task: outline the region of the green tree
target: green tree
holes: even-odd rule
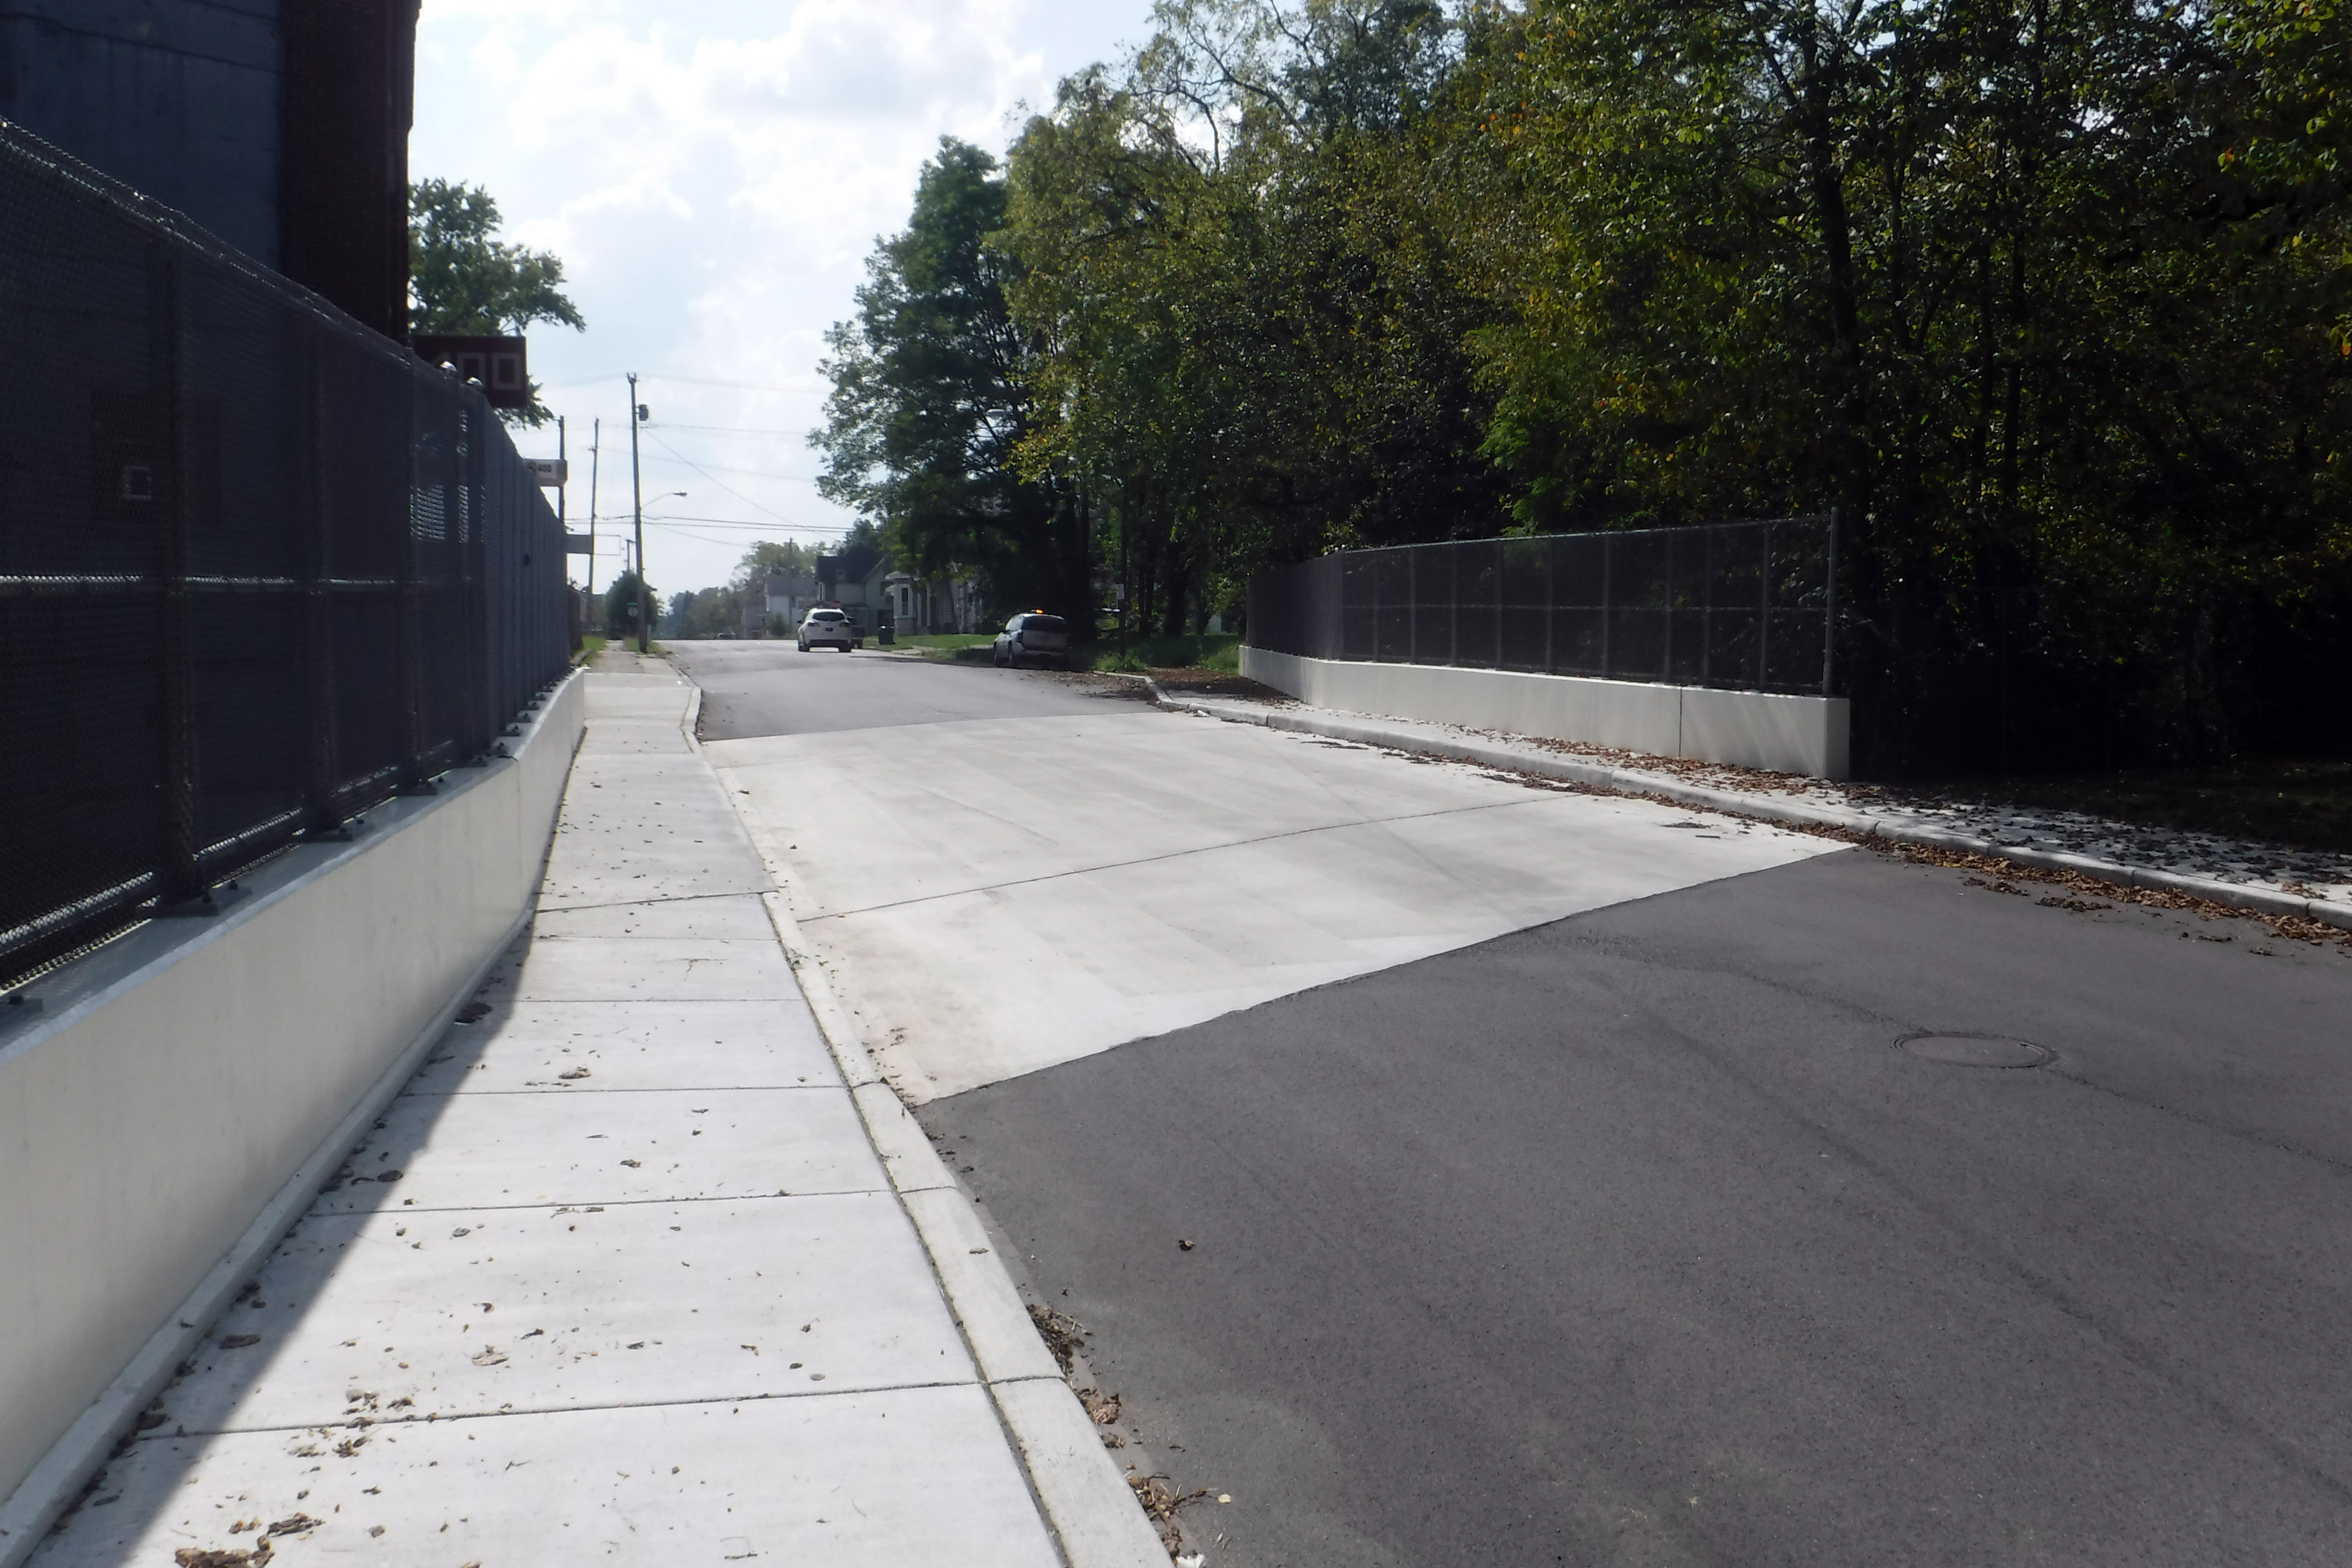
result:
[[[495,202],[486,189],[436,179],[415,183],[410,191],[411,331],[451,335],[520,335],[533,322],[546,321],[584,330],[584,318],[562,289],[564,270],[558,257],[499,240],[500,217]],[[553,418],[539,399],[539,386],[533,382],[526,408],[500,411],[509,423],[539,427]]]
[[[868,261],[868,280],[857,290],[858,313],[828,332],[826,422],[809,439],[824,457],[820,493],[856,510],[900,564],[924,576],[967,569],[981,576],[992,598],[1045,604],[1089,624],[1088,525],[1081,494],[1057,475],[1017,472],[1013,456],[1035,416],[1023,372],[1028,352],[1004,298],[1015,268],[987,239],[1001,226],[1006,191],[992,157],[969,144],[943,138],[938,154],[922,167],[908,230],[881,243]]]
[[[1832,10],[1779,0],[1548,0],[1519,12],[1490,11],[1459,80],[1460,180],[1445,195],[1500,320],[1471,341],[1497,404],[1487,447],[1519,480],[1519,516],[1538,528],[1839,510],[1844,526],[1858,743],[1866,766],[1955,766],[1976,759],[2226,749],[2305,601],[2343,592],[2347,517],[2327,454],[2343,447],[2345,266],[2324,247],[2293,244],[2278,174],[2232,171],[2231,142],[2252,107],[2249,74],[2205,11],[2098,0],[1860,0]],[[2315,179],[2302,188],[2321,216],[2342,196]]]
[[[814,554],[797,542],[776,542],[760,540],[741,557],[730,580],[730,586],[740,590],[764,592],[763,584],[771,576],[806,576],[814,571]]]
[[[1111,552],[1141,616],[1173,631],[1237,600],[1252,569],[1339,544],[1491,531],[1500,522],[1496,478],[1478,452],[1480,407],[1461,340],[1481,308],[1445,266],[1446,238],[1414,192],[1428,166],[1427,110],[1455,48],[1456,32],[1436,7],[1415,0],[1319,0],[1289,10],[1260,0],[1167,0],[1154,11],[1160,31],[1118,73],[1097,68],[1064,83],[1054,112],[1032,121],[1013,151],[1006,247],[1024,267],[1011,297],[1042,350],[1029,374],[1045,418],[1024,455],[1032,467],[1057,466],[1105,498]]]
[[[1342,545],[1831,512],[1839,517],[1842,680],[1856,703],[1857,763],[1874,771],[2189,755],[2310,734],[2313,712],[2352,718],[2341,683],[2313,675],[2352,660],[2352,57],[2340,0],[1159,0],[1151,39],[1126,60],[1078,72],[1019,134],[1004,166],[953,143],[924,173],[909,229],[877,250],[858,319],[835,330],[827,482],[912,563],[1109,560],[1144,622],[1174,629],[1236,599],[1258,566]]]
[[[614,640],[636,637],[638,625],[635,611],[640,596],[641,579],[633,568],[615,576],[604,595],[604,616],[607,636]],[[657,593],[648,586],[645,588],[646,601],[656,608],[656,615],[661,601]]]

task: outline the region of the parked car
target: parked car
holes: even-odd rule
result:
[[[1070,637],[1066,623],[1059,616],[1034,612],[1013,615],[994,639],[992,660],[998,667],[1028,663],[1066,668],[1069,657]]]
[[[832,646],[845,652],[850,651],[859,639],[854,624],[841,609],[821,608],[810,611],[797,633],[798,651],[806,652],[814,646]]]

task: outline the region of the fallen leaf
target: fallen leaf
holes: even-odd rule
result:
[[[261,1335],[253,1333],[242,1333],[226,1336],[219,1342],[224,1349],[236,1349],[248,1347],[260,1342]]]
[[[182,1568],[260,1568],[273,1559],[274,1549],[268,1541],[265,1540],[255,1548],[248,1550],[181,1548],[174,1552],[174,1562]]]

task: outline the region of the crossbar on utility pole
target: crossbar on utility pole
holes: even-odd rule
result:
[[[638,433],[642,406],[637,400],[637,374],[628,373],[633,502],[635,568],[639,580],[636,592],[639,650],[641,656],[648,653],[651,613],[648,604],[644,550],[641,484],[638,447]]]

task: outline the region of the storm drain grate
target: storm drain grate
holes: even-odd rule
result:
[[[1947,1034],[1922,1034],[1904,1037],[1895,1042],[1898,1047],[1922,1059],[1958,1066],[2004,1068],[2027,1068],[2040,1067],[2054,1060],[2054,1052],[2039,1045],[2008,1037]]]

